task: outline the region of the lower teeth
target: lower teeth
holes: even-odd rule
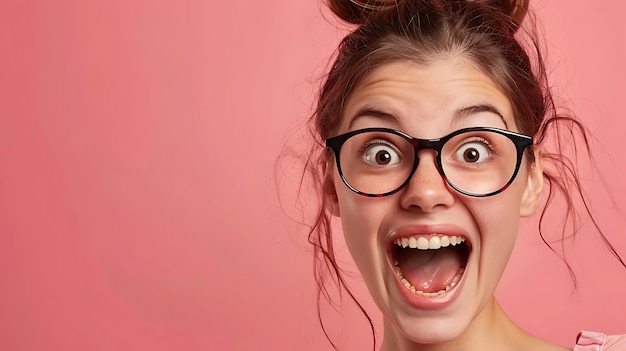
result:
[[[419,296],[430,297],[441,297],[446,295],[446,293],[453,289],[458,283],[462,276],[464,272],[464,268],[460,268],[456,275],[453,279],[452,282],[447,285],[445,289],[435,292],[430,293],[421,291],[416,289],[403,275],[399,267],[395,265],[395,271],[398,277],[405,287],[415,294]]]

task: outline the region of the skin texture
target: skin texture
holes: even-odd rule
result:
[[[535,150],[537,163],[530,165],[524,156],[519,174],[509,188],[498,195],[482,198],[464,196],[449,188],[437,171],[434,151],[421,150],[419,165],[409,184],[396,194],[381,198],[363,197],[351,191],[342,183],[332,158],[327,162],[325,190],[330,200],[332,214],[340,216],[347,245],[366,283],[372,297],[384,316],[385,334],[381,350],[435,350],[560,349],[554,345],[545,343],[525,333],[512,323],[497,304],[493,293],[509,258],[516,239],[520,217],[531,215],[539,205],[543,182],[539,152]],[[491,79],[461,57],[441,59],[425,67],[409,62],[388,63],[374,70],[356,87],[346,102],[340,126],[334,135],[369,127],[385,127],[400,130],[418,138],[438,138],[465,127],[486,126],[506,129],[517,132],[510,102]],[[421,234],[432,234],[439,226],[466,236],[472,247],[462,286],[458,288],[456,298],[442,308],[430,309],[416,308],[403,297],[387,253],[390,238],[398,229],[407,227],[434,228]],[[502,116],[489,112],[475,112],[463,118],[453,118],[459,109],[485,104],[493,106]],[[364,108],[377,110],[389,116],[371,115],[355,116]]]

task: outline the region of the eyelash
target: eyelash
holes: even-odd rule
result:
[[[374,145],[384,145],[393,148],[394,150],[398,150],[397,149],[394,144],[393,144],[386,140],[382,139],[374,139],[370,140],[364,144],[359,148],[359,153],[363,153],[364,152],[370,147]]]
[[[462,144],[459,145],[459,147],[461,147],[470,143],[476,142],[480,142],[482,143],[489,148],[490,151],[494,151],[493,145],[486,139],[478,136],[473,136],[475,137],[472,137],[463,141]]]

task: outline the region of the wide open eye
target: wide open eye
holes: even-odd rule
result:
[[[384,167],[396,164],[400,161],[400,157],[398,153],[394,147],[388,144],[384,143],[374,143],[374,144],[367,146],[364,151],[363,156],[365,162],[376,167]]]
[[[466,142],[459,147],[455,154],[456,160],[469,164],[479,164],[489,160],[491,155],[491,151],[489,145],[484,141],[478,140]]]

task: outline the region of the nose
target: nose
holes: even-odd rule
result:
[[[444,208],[454,205],[455,198],[442,175],[440,173],[436,162],[436,152],[433,150],[420,150],[418,154],[419,160],[417,167],[408,183],[401,193],[401,206],[408,210],[419,210],[426,213],[432,212],[439,208]]]

